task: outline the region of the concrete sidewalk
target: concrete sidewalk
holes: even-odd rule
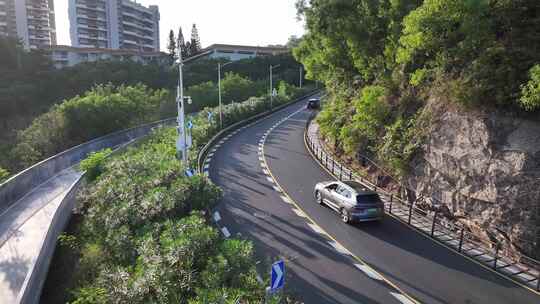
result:
[[[44,245],[45,238],[53,221],[52,220],[61,203],[71,188],[82,176],[82,172],[78,172],[72,168],[67,168],[32,190],[0,215],[0,303],[16,303],[23,284],[29,274],[30,270],[35,263]]]

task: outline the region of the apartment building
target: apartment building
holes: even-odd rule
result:
[[[119,49],[135,50],[143,52],[158,52],[160,47],[159,34],[159,22],[160,18],[158,6],[153,6],[145,7],[133,1],[125,0],[69,0],[69,11],[71,44],[75,47]]]
[[[56,44],[56,36],[54,6],[54,0],[0,0],[0,35],[18,37],[23,43],[26,48],[37,48]]]

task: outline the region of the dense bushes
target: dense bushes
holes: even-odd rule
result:
[[[92,153],[85,159],[80,163],[80,169],[86,172],[85,176],[88,181],[94,181],[103,171],[103,165],[106,158],[112,151],[111,149],[105,149],[100,151]]]
[[[2,183],[9,175],[9,171],[6,170],[0,167],[0,183]]]
[[[167,102],[170,98],[166,90],[152,90],[143,85],[114,87],[110,84],[96,86],[85,94],[65,101],[61,104],[55,106],[48,112],[35,119],[31,126],[18,134],[17,144],[13,150],[12,154],[17,164],[15,168],[19,169],[32,164],[44,158],[57,153],[77,144],[118,130],[127,128],[151,121],[157,120],[160,116],[159,111],[162,103]]]
[[[205,303],[205,297],[219,298],[237,296],[246,301],[260,300],[265,291],[256,279],[252,245],[246,241],[221,239],[217,230],[207,224],[204,212],[215,204],[220,196],[220,190],[202,176],[186,177],[175,155],[175,145],[176,129],[169,128],[158,131],[138,147],[113,157],[105,162],[102,174],[81,193],[79,207],[84,216],[81,232],[75,239],[74,250],[78,252],[79,258],[74,285],[73,303],[189,303]]]
[[[459,104],[463,108],[474,107],[485,109],[497,108],[518,113],[540,110],[540,69],[538,65],[540,60],[538,32],[540,28],[540,2],[532,0],[513,1],[501,0],[456,1],[438,0],[388,0],[378,1],[362,0],[346,1],[315,0],[311,1],[298,1],[299,14],[305,17],[308,31],[294,52],[295,57],[305,65],[308,77],[325,82],[328,93],[328,102],[318,118],[323,135],[352,157],[360,153],[376,156],[394,170],[403,173],[410,158],[419,147],[422,134],[417,130],[418,124],[423,125],[427,116],[424,106],[428,99]]]

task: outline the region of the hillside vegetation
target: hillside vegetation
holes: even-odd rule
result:
[[[42,297],[44,303],[72,303],[76,304],[117,303],[262,303],[265,295],[264,284],[259,282],[256,277],[254,250],[251,242],[239,239],[223,239],[218,229],[210,224],[208,211],[216,204],[221,196],[221,190],[202,175],[188,178],[184,173],[187,166],[182,166],[176,157],[175,142],[177,134],[176,128],[164,128],[156,131],[135,147],[128,148],[125,152],[110,155],[111,151],[106,150],[93,154],[81,163],[81,169],[85,170],[88,184],[78,195],[78,211],[70,226],[75,228],[69,233],[62,235]],[[220,130],[217,119],[208,120],[207,112],[217,113],[217,108],[206,108],[193,117],[193,147],[190,151],[188,167],[195,168],[198,151]],[[270,99],[262,97],[224,106],[224,127],[270,109]],[[299,89],[282,85],[274,102],[275,107],[307,93],[309,88]]]
[[[352,157],[360,153],[378,158],[399,175],[403,175],[413,154],[419,149],[430,120],[430,115],[424,107],[428,99],[433,97],[454,107],[502,110],[522,115],[540,110],[540,2],[533,0],[352,0],[347,1],[314,0],[297,2],[299,15],[306,20],[308,32],[294,52],[295,57],[305,65],[308,78],[325,82],[329,95],[329,103],[318,118],[323,135],[335,143],[337,149]]]

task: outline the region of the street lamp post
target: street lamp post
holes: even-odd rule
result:
[[[302,88],[303,72],[303,68],[302,66],[298,69],[300,70],[299,74],[300,72],[299,83],[299,88]]]
[[[234,62],[231,61],[224,64],[218,63],[218,92],[219,108],[220,128],[221,129],[223,128],[222,111],[222,107],[221,88],[221,68],[225,67],[225,66],[230,64]]]
[[[187,150],[190,144],[190,139],[187,135],[185,125],[185,108],[184,103],[183,80],[183,60],[181,51],[180,46],[180,41],[178,41],[178,59],[179,79],[177,89],[177,99],[176,97],[178,116],[177,120],[178,124],[178,136],[176,144],[177,152],[180,156],[181,161],[185,164],[187,164]],[[186,97],[189,99],[187,103],[191,103],[190,97]]]
[[[278,68],[280,66],[279,64],[275,66],[271,65],[270,65],[269,69],[270,75],[270,107],[272,110],[273,106],[273,75],[272,73],[274,68]]]

